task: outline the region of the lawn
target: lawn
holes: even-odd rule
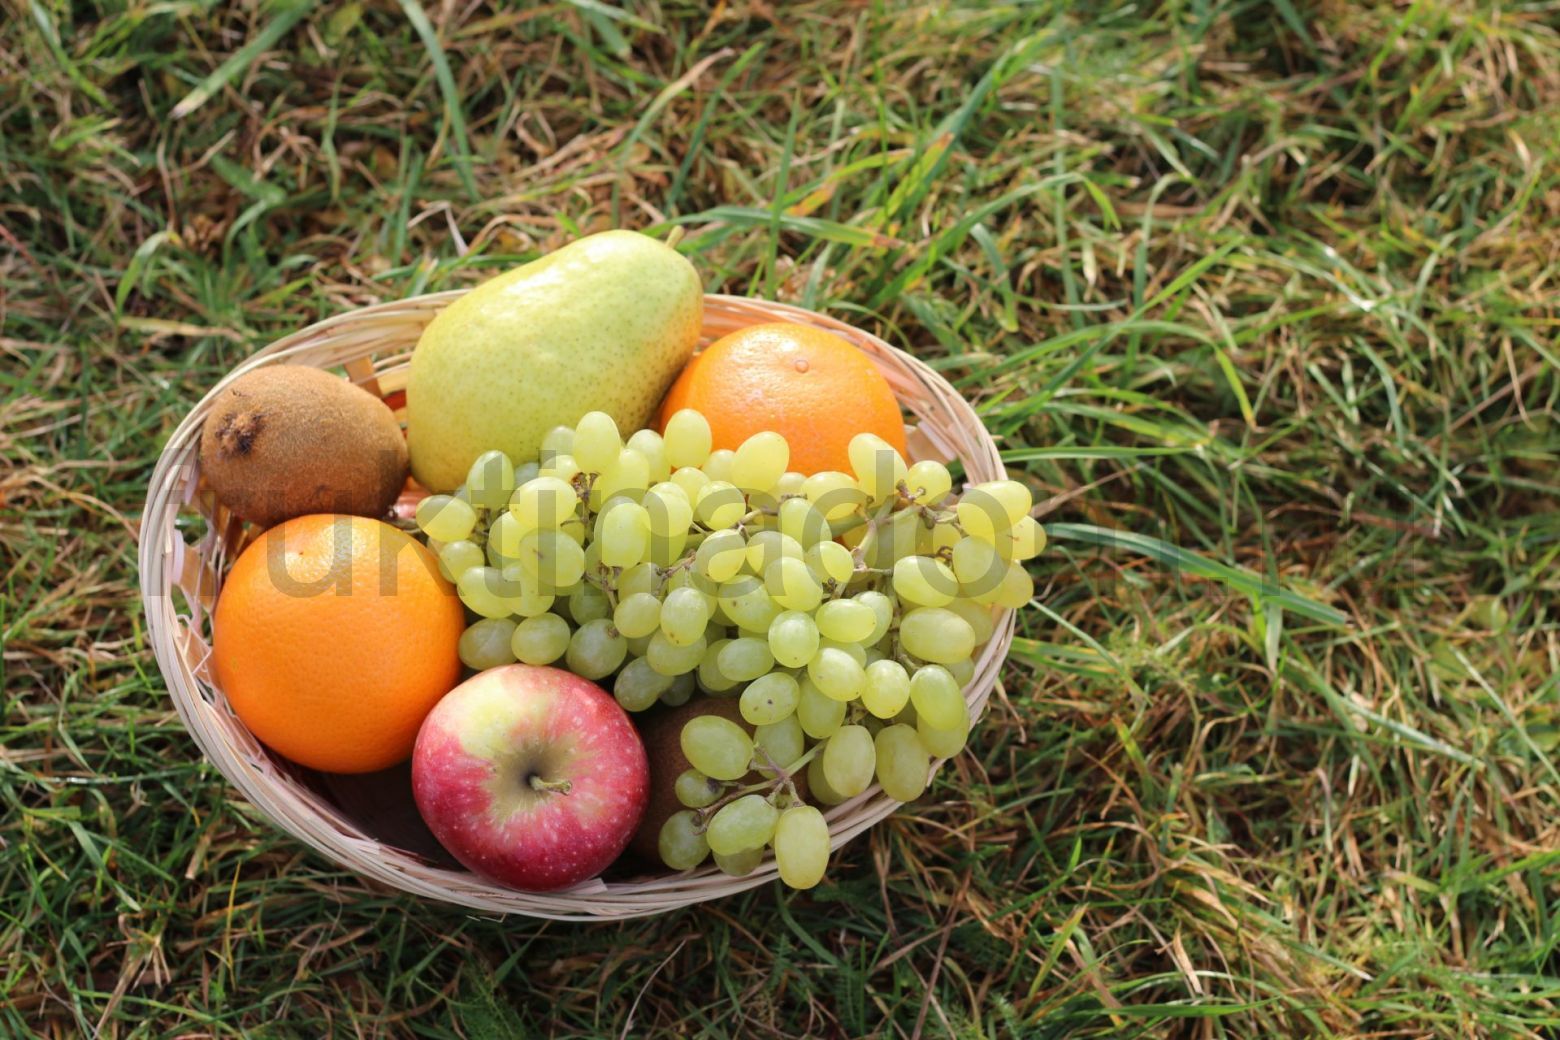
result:
[[[1197,1],[1158,4],[681,2],[478,4],[7,0],[0,24],[0,642],[0,1035],[119,1037],[1550,1037],[1560,1032],[1560,321],[1560,3]],[[481,917],[369,885],[283,835],[231,791],[181,728],[148,646],[136,591],[135,537],[147,476],[173,426],[223,373],[273,338],[344,309],[472,282],[591,230],[621,225],[682,238],[710,290],[798,302],[870,328],[938,368],[969,397],[1039,500],[1052,540],[991,711],[928,794],[840,853],[824,886],[803,895],[775,887],[653,919],[591,926]],[[1278,588],[1340,614],[1285,610]]]

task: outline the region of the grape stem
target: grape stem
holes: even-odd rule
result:
[[[819,742],[794,762],[788,771],[779,767],[765,749],[755,747],[755,751],[763,756],[766,762],[764,767],[774,770],[775,776],[750,785],[734,788],[711,804],[695,811],[699,818],[699,826],[705,826],[710,818],[723,806],[745,795],[765,790],[775,791],[783,786],[795,803],[801,804],[802,800],[797,792],[792,778],[818,754],[824,745]]]

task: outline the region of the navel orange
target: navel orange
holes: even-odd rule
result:
[[[735,449],[750,435],[770,429],[785,436],[790,448],[790,468],[806,474],[829,470],[851,472],[847,449],[851,438],[860,432],[873,432],[906,455],[905,428],[897,400],[883,375],[863,352],[836,334],[812,326],[782,322],[746,327],[719,339],[693,358],[667,393],[660,415],[661,428],[681,408],[693,408],[703,413],[712,430],[713,447]]]
[[[354,773],[383,769],[410,757],[423,718],[459,678],[458,641],[465,623],[462,607],[431,551],[403,531],[377,520],[345,515],[307,515],[269,529],[239,556],[226,579],[213,619],[213,660],[216,678],[233,709],[259,740],[292,761],[327,772]]]

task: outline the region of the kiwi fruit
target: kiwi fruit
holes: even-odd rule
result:
[[[681,750],[680,736],[683,726],[694,717],[710,714],[718,715],[737,723],[751,735],[755,728],[743,720],[740,714],[738,696],[698,696],[676,708],[661,707],[635,718],[646,750],[649,765],[650,789],[646,810],[627,848],[646,863],[665,870],[659,855],[658,841],[661,827],[672,814],[685,808],[678,800],[674,787],[677,777],[691,766]],[[808,793],[805,770],[801,770],[791,779],[799,795],[805,799]],[[757,783],[762,777],[753,771],[741,780],[742,785]]]
[[[223,389],[214,400],[202,431],[199,450],[200,470],[219,501],[242,518],[265,528],[305,514],[342,513],[383,519],[399,495],[407,477],[408,457],[404,436],[391,410],[373,394],[323,369],[298,365],[272,365],[248,372]]]

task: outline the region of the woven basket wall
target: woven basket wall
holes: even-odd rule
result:
[[[257,352],[208,393],[171,435],[150,482],[140,539],[141,595],[157,660],[180,717],[203,752],[242,793],[281,828],[344,867],[414,895],[482,910],[572,920],[634,917],[663,912],[769,883],[777,877],[772,857],[747,877],[727,877],[710,865],[690,872],[588,882],[564,892],[516,892],[383,839],[386,827],[366,826],[362,802],[344,810],[329,783],[268,754],[230,710],[210,671],[210,616],[226,569],[253,534],[202,488],[197,465],[198,436],[212,399],[227,382],[262,364],[290,363],[342,369],[358,384],[382,397],[404,418],[404,390],[409,357],[424,326],[460,292],[447,292],[355,310],[308,327]],[[707,295],[703,330],[705,343],[744,326],[782,320],[815,325],[841,334],[871,356],[912,418],[911,459],[961,460],[968,482],[998,479],[1005,474],[995,445],[969,404],[934,370],[864,331],[798,307],[720,295]],[[1013,638],[1014,612],[1002,610],[992,639],[982,648],[965,694],[972,721],[983,712]],[[828,812],[833,848],[841,846],[900,807],[876,786]]]

